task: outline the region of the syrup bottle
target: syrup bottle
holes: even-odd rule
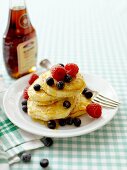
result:
[[[7,26],[3,39],[3,55],[6,68],[9,75],[14,78],[18,78],[24,75],[32,72],[36,70],[37,50],[37,41],[36,32],[31,23],[29,18],[25,3],[25,0],[10,0],[10,5],[8,22]]]

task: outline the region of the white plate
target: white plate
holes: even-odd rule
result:
[[[18,80],[12,85],[9,88],[5,94],[3,103],[5,111],[6,114],[11,121],[17,126],[24,130],[37,135],[52,137],[57,137],[61,138],[66,137],[70,137],[77,136],[89,133],[96,130],[100,128],[106,124],[113,118],[116,113],[118,109],[119,108],[113,109],[107,109],[103,108],[103,112],[102,116],[98,119],[94,119],[88,116],[87,114],[83,116],[81,116],[82,123],[80,127],[76,127],[72,125],[71,126],[67,125],[63,127],[59,127],[58,129],[53,130],[48,128],[44,125],[40,124],[37,122],[33,122],[31,118],[25,113],[22,111],[21,106],[22,97],[23,89],[27,86],[30,75],[28,75],[23,77]],[[117,101],[118,101],[118,98],[116,93],[112,86],[106,81],[98,76],[85,74],[84,76],[87,86],[92,89],[97,91],[106,96]]]

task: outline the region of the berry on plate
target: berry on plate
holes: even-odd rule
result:
[[[39,91],[41,87],[39,84],[35,84],[33,88],[34,88],[35,91]]]
[[[66,120],[66,124],[68,125],[72,125],[73,123],[73,118],[72,117],[68,117]]]
[[[84,96],[85,94],[88,90],[88,88],[84,88],[84,91],[83,89],[82,93]]]
[[[64,67],[60,65],[58,65],[51,68],[51,73],[53,78],[58,81],[64,80],[65,74],[66,76],[66,71]]]
[[[48,128],[53,129],[57,128],[56,127],[56,122],[54,120],[50,120],[50,122],[49,120],[47,124]]]
[[[65,100],[63,103],[63,106],[66,108],[70,108],[71,104],[69,101]]]
[[[102,114],[102,108],[100,104],[94,103],[90,103],[92,104],[87,105],[86,110],[89,115],[94,118],[99,118]]]
[[[36,74],[32,74],[32,75],[29,80],[30,81],[28,81],[30,85],[38,78],[40,77]]]
[[[68,74],[66,76],[65,74],[64,80],[66,83],[70,83],[72,81],[72,77]]]
[[[85,96],[88,100],[89,99],[93,96],[93,94],[89,89],[87,92],[86,90]]]
[[[59,90],[62,90],[64,87],[65,83],[63,81],[59,81],[59,83],[58,81],[56,85]]]
[[[27,107],[28,106],[24,105],[23,104],[22,109],[26,114],[27,112]]]
[[[28,94],[28,90],[29,86],[25,88],[23,93],[23,97],[24,99],[28,99],[29,98]]]
[[[75,77],[79,70],[79,68],[76,64],[72,63],[69,63],[65,65],[65,69],[67,73],[68,74],[73,77]]]
[[[59,125],[61,126],[65,126],[66,124],[66,119],[59,119]]]
[[[74,125],[77,127],[79,127],[81,124],[81,119],[79,118],[74,118],[73,121],[74,121]]]
[[[60,63],[58,64],[61,65],[63,68],[64,66],[64,64]]]
[[[47,85],[51,86],[54,85],[54,79],[52,77],[48,77],[46,80]]]
[[[21,104],[23,105],[21,106],[26,105],[27,107],[27,100],[25,100],[27,99],[23,100]]]

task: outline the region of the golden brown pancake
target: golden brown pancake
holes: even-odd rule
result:
[[[69,116],[72,117],[77,117],[82,115],[86,113],[86,106],[91,103],[91,100],[90,99],[86,99],[86,97],[81,94],[80,94],[77,100],[76,104],[74,108],[71,112]]]
[[[44,91],[49,95],[53,96],[57,98],[61,98],[70,97],[77,96],[75,95],[80,94],[85,87],[86,85],[84,80],[83,79],[82,75],[79,72],[76,76],[76,78],[72,78],[74,79],[69,83],[65,83],[64,89],[60,90],[56,87],[56,82],[55,80],[55,84],[52,86],[47,85],[46,80],[49,77],[51,77],[51,75],[50,71],[49,71],[45,72],[46,73],[40,75],[39,80],[40,82],[39,83]]]
[[[52,104],[45,106],[37,105],[36,102],[33,101],[29,99],[27,103],[28,109],[28,115],[35,119],[39,119],[45,121],[56,119],[66,118],[70,113],[73,109],[76,103],[77,98],[73,97],[69,98],[66,98],[66,101],[67,100],[71,103],[71,107],[69,108],[67,108],[63,107],[63,103],[65,100],[65,99],[63,100],[58,101]]]
[[[65,83],[64,89],[60,90],[56,87],[56,83],[57,83],[54,79],[54,85],[52,86],[47,85],[46,80],[49,77],[51,77],[51,73],[52,72],[48,71],[39,76],[39,78],[29,87],[28,92],[29,98],[27,102],[28,112],[28,114],[31,118],[46,121],[60,119],[68,117],[77,117],[81,115],[86,113],[86,107],[91,101],[87,99],[81,94],[83,89],[86,87],[85,81],[84,80],[81,74],[79,72],[76,76],[70,83]],[[71,107],[70,108],[66,108],[62,105],[65,100],[69,101],[71,103]],[[33,87],[34,87],[35,84],[39,84],[41,87],[42,88],[38,91],[35,91]]]
[[[41,81],[39,78],[36,80],[35,81],[28,89],[28,95],[30,100],[38,102],[38,104],[42,105],[46,105],[51,104],[59,100],[61,100],[61,98],[57,98],[49,95],[46,93],[45,92],[41,87],[41,90],[39,91],[35,91],[33,87],[34,87],[35,84],[40,84],[40,80]]]

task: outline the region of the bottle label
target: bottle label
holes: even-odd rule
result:
[[[32,67],[36,65],[37,51],[37,42],[35,37],[31,39],[22,43],[21,43],[17,46],[18,62],[18,70],[19,74],[22,74],[28,72]]]

